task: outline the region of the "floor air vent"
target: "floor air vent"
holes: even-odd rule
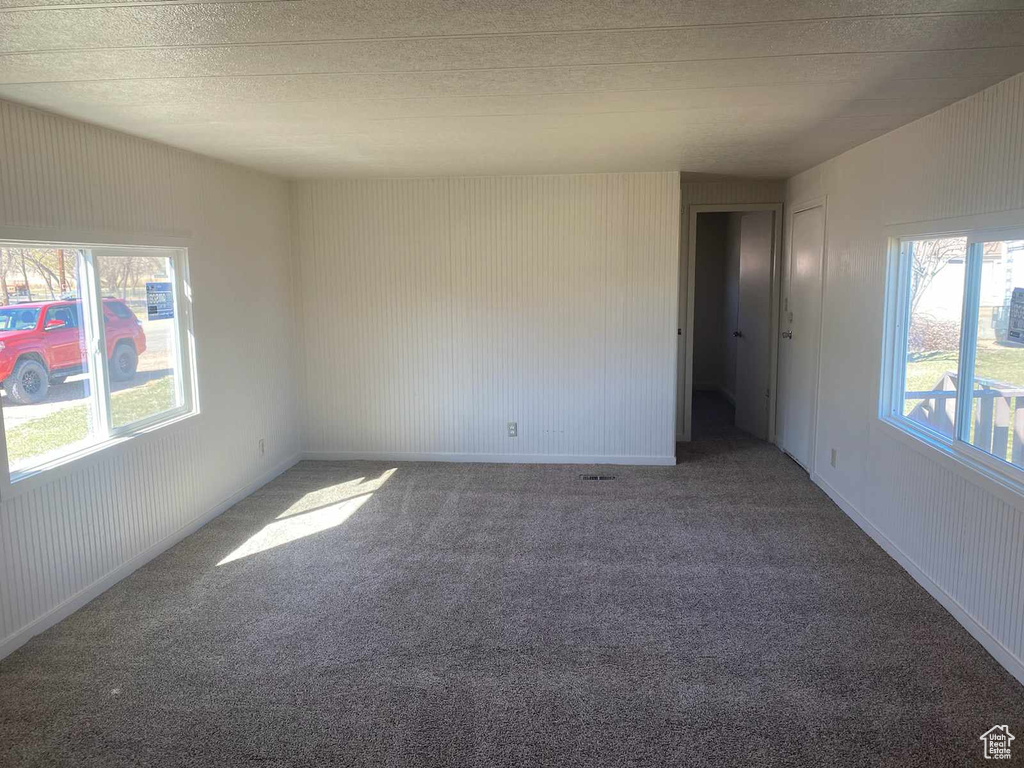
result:
[[[594,475],[582,474],[578,476],[581,480],[596,481],[615,480],[615,476],[609,475]]]

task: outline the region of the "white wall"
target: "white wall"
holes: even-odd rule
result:
[[[306,381],[304,422],[307,454],[326,457],[375,456],[446,459],[674,463],[673,389],[680,202],[678,173],[657,173],[296,183],[295,197]],[[508,421],[518,421],[519,437],[506,437]]]
[[[124,575],[180,536],[293,461],[297,454],[295,365],[290,338],[293,332],[289,250],[289,196],[286,182],[124,135],[0,101],[0,238],[18,228],[41,239],[72,231],[78,237],[179,237],[189,239],[201,415],[81,460],[59,478],[6,496],[0,504],[0,657]],[[267,455],[258,455],[258,438],[266,438]]]
[[[885,226],[1024,208],[1024,74],[1007,81],[833,159],[790,180],[787,197],[790,205],[827,194],[827,243],[821,365],[814,465],[816,480],[927,587],[1019,678],[1024,678],[1024,499],[1009,493],[992,493],[973,480],[971,475],[914,442],[898,440],[877,421],[886,258]],[[830,467],[830,449],[838,449],[838,469]]]

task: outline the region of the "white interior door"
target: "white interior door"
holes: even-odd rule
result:
[[[760,439],[767,439],[769,415],[769,381],[771,365],[771,273],[774,215],[770,210],[742,213],[740,225],[740,258],[738,288],[738,305],[736,330],[735,423],[738,428]]]
[[[778,410],[776,428],[778,445],[808,471],[812,470],[816,395],[818,373],[822,291],[822,272],[825,224],[825,206],[819,205],[797,212],[792,218],[791,248],[784,265],[782,311],[780,322]]]

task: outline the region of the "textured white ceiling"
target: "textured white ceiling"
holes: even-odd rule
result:
[[[784,177],[1024,70],[1024,0],[348,0],[141,1],[116,3],[36,0],[0,0],[0,96],[286,176],[392,176],[674,169],[701,174]]]

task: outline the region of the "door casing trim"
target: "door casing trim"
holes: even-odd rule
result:
[[[795,215],[818,207],[822,207],[822,223],[820,307],[817,334],[816,367],[814,374],[814,384],[813,407],[811,418],[811,430],[809,450],[809,466],[805,466],[798,460],[786,451],[789,456],[812,475],[816,473],[816,450],[819,398],[821,371],[821,354],[826,294],[826,274],[828,254],[828,230],[827,195],[806,199],[791,206],[787,214],[786,231],[786,259],[791,261],[793,244],[792,239]],[[778,441],[777,433],[772,441],[784,451]],[[778,316],[781,323],[781,301]],[[777,379],[775,388],[779,388]]]

